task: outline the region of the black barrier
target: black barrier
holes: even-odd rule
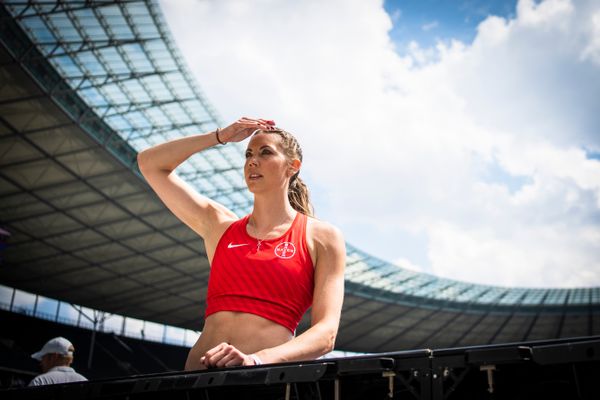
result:
[[[434,350],[418,350],[376,354],[353,357],[247,367],[224,368],[201,371],[142,375],[77,383],[0,391],[0,399],[58,399],[62,400],[83,399],[198,399],[207,400],[241,398],[250,399],[393,399],[441,400],[500,399],[600,399],[598,380],[600,376],[600,337],[587,337],[545,341]]]
[[[513,400],[546,399],[600,399],[600,391],[596,381],[600,371],[600,363],[598,359],[600,342],[600,337],[588,337],[508,344],[437,350],[432,353],[432,400],[458,399],[463,400],[478,399],[509,399]]]

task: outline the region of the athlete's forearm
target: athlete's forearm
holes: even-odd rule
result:
[[[315,359],[333,350],[334,346],[337,329],[325,323],[321,324],[317,323],[306,331],[290,341],[275,347],[264,349],[255,353],[260,358],[263,363],[275,363],[292,361],[311,360]]]
[[[150,170],[160,170],[170,172],[194,154],[201,151],[218,144],[215,131],[207,133],[189,136],[169,141],[144,150],[138,154],[138,163],[141,169]]]

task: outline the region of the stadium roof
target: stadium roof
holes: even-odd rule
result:
[[[142,178],[136,164],[137,151],[172,138],[214,129],[222,123],[194,82],[177,51],[155,1],[5,1],[0,7],[0,226],[11,233],[0,274],[0,283],[57,299],[151,321],[200,330],[209,269],[202,241],[166,209]],[[421,347],[438,347],[600,334],[600,288],[558,289],[505,288],[465,283],[409,271],[366,254],[348,244],[346,296],[337,347],[344,350],[382,351]],[[199,190],[241,215],[250,211],[253,199],[246,189],[241,172],[243,157],[242,145],[219,146],[196,155],[178,169],[179,174]],[[309,324],[305,317],[301,329]]]

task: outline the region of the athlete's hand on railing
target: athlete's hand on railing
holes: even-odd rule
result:
[[[219,130],[219,138],[223,143],[232,142],[239,142],[249,137],[257,130],[275,130],[275,122],[271,120],[257,119],[242,117],[242,118],[230,125],[224,128]]]
[[[239,350],[234,346],[224,342],[207,351],[200,361],[208,368],[238,366],[248,366],[255,365],[254,359]]]

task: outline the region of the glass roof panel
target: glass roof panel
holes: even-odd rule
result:
[[[101,87],[102,94],[104,93],[108,100],[114,103],[124,103],[129,101],[126,95],[117,84],[108,84]]]
[[[508,294],[509,289],[505,288],[500,288],[492,287],[480,296],[477,301],[481,303],[496,303],[502,299],[502,298]]]
[[[188,124],[193,122],[190,117],[180,105],[176,103],[172,103],[164,106],[163,109],[164,112],[179,123]]]
[[[105,81],[107,71],[104,66],[93,52],[89,51],[84,51],[77,54],[73,57],[79,66],[81,70],[86,71],[87,74],[94,76],[98,76],[98,80]]]
[[[565,303],[566,301],[567,295],[567,291],[558,289],[549,289],[548,291],[548,295],[545,299],[543,304],[554,305],[560,305]]]
[[[136,32],[140,35],[145,38],[150,38],[159,36],[159,32],[156,26],[152,23],[152,19],[148,16],[133,15],[132,19],[135,25]]]
[[[54,58],[56,67],[62,72],[64,76],[81,76],[83,73],[73,58],[68,56],[62,56]]]
[[[80,94],[88,104],[98,106],[104,106],[109,104],[105,97],[99,92],[97,88],[93,87],[89,87],[80,91]]]
[[[115,115],[111,116],[105,119],[111,127],[116,130],[122,130],[131,128],[132,126],[129,121],[120,114]],[[145,142],[145,140],[141,138],[141,141]]]
[[[81,31],[83,37],[95,40],[108,40],[109,37],[95,15],[93,10],[84,8],[85,9],[77,9],[71,12],[75,19],[74,21]]]
[[[100,56],[101,61],[104,65],[107,70],[115,74],[120,74],[131,73],[132,69],[126,62],[121,55],[116,47],[111,47],[107,48],[103,48],[96,51]]]
[[[68,42],[79,42],[75,44],[81,44],[82,38],[78,30],[68,16],[64,14],[51,14],[48,18],[51,25],[54,26],[59,33],[61,39]]]
[[[570,295],[568,299],[568,304],[586,304],[590,302],[590,294],[587,290],[580,288],[576,289],[571,290]]]
[[[153,125],[150,122],[143,113],[134,111],[124,115],[126,119],[130,122],[133,128],[138,129],[151,129]]]
[[[56,41],[56,39],[45,23],[41,19],[26,19],[21,21],[27,31],[31,33],[34,39],[38,42],[43,42],[41,43]]]
[[[460,287],[460,285],[451,285],[434,292],[434,293],[432,297],[438,299],[442,299],[453,300],[457,299],[458,296],[463,288]]]
[[[168,117],[165,114],[159,107],[153,107],[146,110],[145,109],[145,113],[150,120],[151,120],[154,125],[164,125],[168,123],[169,121]]]
[[[130,44],[121,46],[121,51],[123,52],[123,56],[129,61],[130,65],[135,72],[142,73],[152,72],[156,70],[155,69],[152,64],[143,48],[140,44]]]
[[[528,289],[524,297],[521,301],[522,304],[529,305],[537,305],[541,304],[542,300],[548,291],[545,289]]]
[[[158,68],[162,71],[171,71],[176,68],[176,64],[174,60],[160,53],[157,54],[153,53],[153,60]],[[187,89],[190,86],[186,85],[185,85]]]
[[[158,98],[171,98],[173,97],[161,78],[161,77],[157,75],[153,75],[140,79],[152,94],[153,97]]]
[[[456,301],[467,302],[476,301],[481,296],[488,291],[489,291],[489,287],[474,285],[472,285],[465,290],[460,293],[456,296]]]
[[[139,30],[143,28],[150,27],[155,31],[158,36],[158,30],[155,25],[153,19],[148,15],[147,10],[143,12],[137,11],[128,13],[134,24],[136,30]]]
[[[130,79],[121,83],[121,87],[128,95],[132,102],[138,103],[147,102],[151,102],[153,99],[149,96],[147,91],[144,87],[139,81],[134,79]]]
[[[527,290],[525,289],[518,288],[514,288],[508,292],[505,296],[500,299],[499,304],[518,304],[520,301],[525,295]]]
[[[111,25],[110,29],[112,36],[116,37],[120,39],[131,39],[135,37],[134,33],[132,31],[128,25],[124,23],[123,24],[115,23],[115,22],[113,18],[111,18]]]
[[[137,15],[150,15],[149,9],[147,8],[146,4],[145,4],[141,2],[137,2],[133,3],[128,3],[124,4],[127,14],[134,16]]]

